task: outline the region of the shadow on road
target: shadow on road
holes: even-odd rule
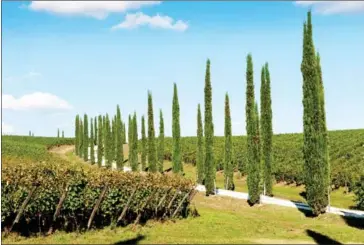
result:
[[[131,244],[138,244],[138,242],[146,238],[145,237],[144,235],[138,235],[138,236],[132,239],[125,240],[114,243],[116,245]]]
[[[364,215],[357,215],[360,217],[352,217],[342,216],[342,218],[346,223],[348,225],[355,228],[364,230]],[[348,213],[343,211],[343,213],[347,214]]]
[[[308,235],[314,239],[317,244],[343,244],[339,242],[335,240],[334,240],[329,237],[325,235],[323,235],[319,233],[308,229],[309,230],[306,230],[307,235]]]

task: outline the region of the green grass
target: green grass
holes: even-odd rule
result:
[[[304,190],[304,185],[298,186],[294,184],[289,185],[284,183],[279,183],[274,185],[273,189],[273,193],[275,197],[296,201],[307,203],[306,202],[305,198],[300,195]],[[331,205],[336,207],[349,209],[355,206],[354,200],[355,196],[353,193],[344,194],[344,188],[340,188],[331,192]],[[245,177],[240,177],[240,174],[234,173],[235,191],[244,192],[248,192],[247,184]],[[196,178],[196,168],[191,164],[184,164],[185,177],[195,180]],[[217,172],[216,177],[216,184],[218,188],[224,188],[224,179],[223,172]],[[165,160],[164,164],[164,168],[167,169],[171,167],[171,162]]]
[[[206,197],[201,194],[197,194],[193,202],[201,216],[195,218],[191,217],[183,220],[171,221],[163,223],[152,221],[143,226],[130,226],[123,228],[95,230],[84,233],[69,233],[59,232],[47,237],[41,237],[25,238],[13,235],[3,239],[3,243],[27,243],[48,244],[52,243],[75,244],[97,243],[101,244],[120,243],[139,238],[139,243],[143,244],[160,243],[236,243],[276,243],[314,243],[314,239],[306,233],[308,229],[342,243],[359,243],[364,241],[364,233],[359,229],[347,225],[339,215],[326,214],[314,219],[305,217],[303,213],[295,209],[269,205],[251,207],[247,205],[246,201],[214,196]]]

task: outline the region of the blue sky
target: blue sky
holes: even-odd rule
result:
[[[147,113],[147,91],[152,90],[157,134],[160,108],[164,112],[166,134],[171,136],[171,122],[173,82],[177,83],[180,106],[182,135],[196,135],[197,103],[203,105],[204,76],[207,57],[211,59],[211,79],[213,90],[213,116],[216,135],[224,135],[224,96],[227,91],[230,97],[233,135],[245,134],[245,87],[246,55],[252,53],[254,65],[256,97],[259,101],[260,71],[263,64],[269,62],[271,76],[273,115],[273,129],[275,133],[302,132],[302,76],[300,70],[302,50],[302,27],[308,8],[313,9],[314,36],[315,46],[321,55],[326,100],[327,124],[329,129],[364,128],[364,82],[361,75],[364,64],[364,2],[191,2],[74,2],[2,2],[2,125],[3,133],[26,134],[31,130],[37,135],[55,136],[58,128],[65,131],[65,136],[73,136],[75,115],[86,113],[92,117],[102,113],[114,114],[118,103],[121,108],[123,119],[127,119],[129,113],[136,111],[140,122],[140,116]]]

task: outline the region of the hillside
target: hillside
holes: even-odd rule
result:
[[[359,176],[364,174],[364,129],[357,129],[355,130],[341,130],[329,132],[331,173],[333,187],[336,188],[347,186],[349,187]],[[273,136],[273,173],[277,182],[295,183],[299,185],[303,183],[303,158],[302,154],[303,138],[303,134],[279,134]],[[246,161],[246,136],[233,136],[233,153],[235,160],[236,168],[240,170],[242,173],[246,173],[245,169]],[[181,144],[184,162],[194,164],[196,160],[197,137],[182,137]],[[215,162],[218,170],[222,169],[223,163],[224,137],[215,137],[214,142],[214,152]],[[165,160],[171,160],[172,138],[165,138]]]

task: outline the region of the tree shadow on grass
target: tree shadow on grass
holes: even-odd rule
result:
[[[323,235],[319,233],[308,229],[309,230],[306,230],[307,235],[308,235],[314,239],[317,244],[343,244],[325,235]]]
[[[364,230],[364,215],[357,215],[357,217],[340,216],[342,217],[342,218],[346,223],[348,225],[355,228],[359,229]],[[344,211],[343,212],[345,215],[350,214]]]
[[[116,245],[131,244],[138,244],[141,240],[145,239],[145,236],[143,235],[139,235],[136,237],[131,239],[119,241],[120,242],[113,243]]]

